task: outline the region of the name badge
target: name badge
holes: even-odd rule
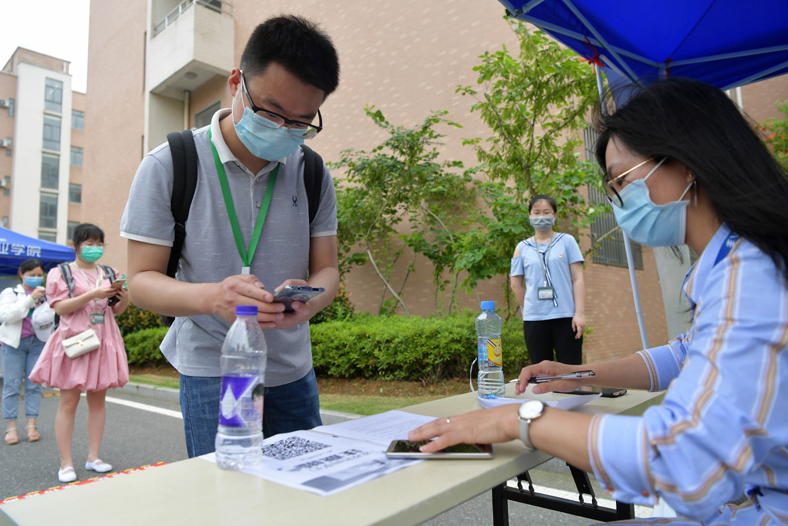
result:
[[[538,287],[538,300],[554,300],[554,289],[551,287]]]
[[[93,324],[103,324],[104,322],[104,314],[99,314],[95,313],[90,315],[90,323]]]

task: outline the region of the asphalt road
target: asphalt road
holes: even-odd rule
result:
[[[130,385],[121,390],[108,392],[107,420],[100,453],[102,459],[112,464],[116,472],[161,462],[171,463],[187,458],[183,437],[183,426],[176,394],[170,390],[155,390]],[[54,420],[59,400],[56,390],[46,390],[37,425],[42,438],[39,442],[28,443],[22,430],[19,444],[12,446],[0,445],[0,500],[43,490],[60,485],[57,479],[59,456],[54,437]],[[475,498],[426,522],[424,526],[492,525],[491,491],[485,491]],[[564,526],[576,526],[590,524],[589,520],[510,502],[509,507],[510,523],[514,525],[545,524]],[[87,404],[83,397],[77,411],[72,451],[78,480],[85,480],[96,477],[96,473],[83,469],[87,451],[86,415]],[[571,478],[562,462],[553,460],[544,465],[543,469],[531,471],[536,483],[551,488],[572,490]],[[324,414],[324,423],[329,424],[343,419],[342,414]],[[24,426],[24,420],[20,418],[17,423],[20,428]],[[604,498],[604,493],[597,491],[598,497]]]

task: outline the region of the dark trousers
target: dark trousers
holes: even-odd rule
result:
[[[572,329],[572,318],[559,318],[550,320],[534,321],[523,321],[523,328],[524,337],[531,363],[536,364],[544,360],[552,360],[567,364],[578,365],[582,363],[582,337],[575,340],[575,333]]]

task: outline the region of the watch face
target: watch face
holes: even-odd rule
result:
[[[528,420],[535,418],[541,415],[545,407],[544,403],[538,400],[529,400],[521,405],[519,409],[519,416],[521,419]]]

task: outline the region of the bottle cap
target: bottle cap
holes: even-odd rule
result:
[[[482,301],[481,304],[481,309],[484,310],[494,310],[495,308],[495,301]]]
[[[236,306],[235,312],[236,316],[257,316],[258,312],[257,306],[242,306],[238,305],[240,306]]]

